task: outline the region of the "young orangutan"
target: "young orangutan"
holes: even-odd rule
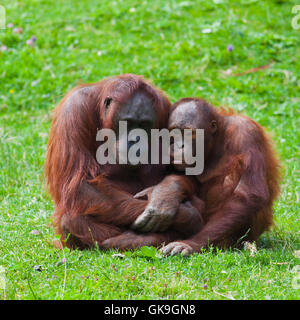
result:
[[[279,193],[280,164],[272,147],[271,141],[261,126],[246,116],[235,114],[232,110],[216,109],[202,99],[184,98],[174,104],[169,117],[169,129],[177,128],[182,129],[205,129],[204,137],[205,168],[203,173],[196,177],[198,188],[195,196],[205,202],[205,208],[202,212],[204,222],[197,233],[185,240],[172,242],[162,248],[163,254],[168,255],[180,254],[188,255],[210,245],[226,248],[231,246],[235,246],[245,240],[254,241],[272,225],[273,217],[272,206]],[[148,195],[152,204],[156,203],[155,210],[147,208],[136,220],[132,226],[134,230],[149,232],[157,230],[165,212],[159,208],[177,206],[175,194],[166,185],[149,188],[136,196]],[[178,165],[174,164],[175,169],[182,171],[188,166],[184,164]],[[156,188],[163,188],[160,192],[156,192]],[[195,177],[190,177],[191,182]]]

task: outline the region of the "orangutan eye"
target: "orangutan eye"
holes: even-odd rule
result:
[[[212,132],[215,133],[217,129],[217,123],[214,119],[211,123]]]
[[[111,103],[112,99],[109,95],[107,98],[106,96],[106,99],[104,101],[104,105],[106,109],[108,108]]]

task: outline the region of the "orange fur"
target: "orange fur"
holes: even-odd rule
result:
[[[213,142],[213,148],[208,155],[204,171],[198,178],[198,195],[205,203],[204,224],[199,232],[183,242],[191,247],[195,251],[200,251],[201,248],[211,244],[221,247],[236,246],[241,240],[256,241],[263,232],[268,230],[273,225],[273,212],[272,207],[280,192],[279,182],[281,177],[279,160],[274,150],[272,141],[265,131],[263,127],[248,117],[238,114],[230,108],[215,108],[202,99],[192,98],[185,98],[175,103],[171,113],[175,113],[177,108],[181,103],[195,101],[197,108],[195,112],[210,114],[211,119],[217,122],[218,131],[212,136]]]
[[[97,244],[101,246],[103,240],[123,234],[144,210],[148,201],[133,199],[132,194],[161,181],[167,173],[157,166],[146,166],[130,176],[125,167],[117,166],[117,178],[112,180],[107,175],[106,167],[98,164],[96,160],[96,152],[98,145],[96,138],[97,130],[104,128],[114,128],[113,119],[114,115],[132,95],[138,92],[142,92],[151,97],[156,114],[155,128],[167,128],[168,115],[170,103],[166,96],[141,76],[129,74],[104,79],[100,82],[80,85],[70,91],[62,100],[54,111],[47,152],[45,167],[46,185],[55,203],[55,212],[53,216],[54,225],[57,231],[71,248],[78,247],[83,249]],[[109,110],[105,109],[105,100],[108,96],[112,98],[114,102]],[[192,224],[183,217],[189,212],[183,208],[177,218]],[[170,237],[167,233],[165,237],[166,242]],[[156,238],[153,243],[158,243]]]

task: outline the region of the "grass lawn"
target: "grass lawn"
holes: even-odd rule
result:
[[[83,0],[5,0],[0,2],[6,9],[6,24],[14,23],[13,27],[0,30],[0,239],[0,266],[5,269],[6,290],[0,289],[0,299],[300,299],[300,289],[293,285],[297,276],[295,268],[300,262],[295,251],[300,249],[299,182],[300,29],[294,30],[290,24],[295,15],[291,11],[297,1],[220,0],[192,1],[158,0],[149,1]],[[253,257],[248,250],[209,251],[186,258],[178,257],[162,258],[150,249],[126,253],[124,257],[115,256],[116,252],[56,250],[52,244],[56,237],[50,225],[50,218],[53,212],[53,203],[44,189],[42,175],[51,117],[51,111],[66,92],[80,82],[95,82],[105,77],[123,73],[142,74],[167,93],[172,102],[187,96],[203,97],[217,106],[227,105],[255,119],[271,133],[283,164],[282,194],[274,209],[276,226],[268,233],[263,235],[258,244],[258,251]],[[33,36],[37,38],[33,46],[25,42]],[[249,72],[253,68],[267,65],[265,69]],[[232,51],[227,50],[228,45],[234,46]],[[20,33],[16,32],[19,27],[24,30]]]

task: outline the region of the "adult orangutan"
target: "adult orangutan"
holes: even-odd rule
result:
[[[169,176],[164,179],[167,173],[166,166],[161,165],[121,164],[108,164],[100,165],[96,160],[97,149],[101,143],[96,140],[98,130],[106,128],[112,129],[118,137],[117,148],[121,148],[124,141],[119,135],[118,128],[119,121],[127,121],[128,129],[141,128],[148,132],[153,128],[165,128],[167,125],[170,102],[162,92],[151,85],[140,76],[128,74],[105,79],[96,83],[80,85],[69,92],[58,105],[54,112],[47,152],[45,171],[48,189],[55,203],[54,223],[57,231],[62,237],[67,246],[71,248],[85,248],[97,245],[101,248],[105,239],[123,235],[128,238],[134,235],[138,239],[130,245],[136,247],[144,244],[157,245],[186,237],[196,231],[201,223],[201,216],[198,210],[202,210],[203,203],[198,199],[191,197],[192,188],[184,177]],[[172,220],[169,230],[164,233],[150,233],[144,236],[140,242],[141,236],[129,231],[129,227],[145,209],[147,204],[151,207],[151,203],[144,200],[134,199],[132,195],[150,186],[157,184],[163,180],[161,189],[168,183],[168,189],[177,192],[176,207],[176,218]],[[156,231],[161,231],[166,228],[163,223],[166,219],[162,217],[160,226]],[[126,139],[126,145],[132,143]],[[168,205],[163,212],[168,212]]]
[[[198,184],[197,196],[205,202],[205,209],[202,213],[204,221],[203,225],[197,233],[185,240],[172,242],[161,249],[165,255],[181,254],[186,255],[196,252],[210,245],[226,248],[231,246],[235,246],[245,240],[254,241],[266,230],[272,225],[272,206],[279,193],[279,162],[272,148],[271,141],[261,126],[247,117],[235,114],[232,110],[216,109],[203,100],[191,98],[184,98],[173,105],[169,119],[169,129],[177,128],[184,129],[205,129],[204,138],[205,167],[204,172],[197,177]],[[146,210],[135,222],[132,227],[136,230],[151,232],[163,220],[159,217],[165,213],[159,210],[165,202],[172,206],[173,197],[166,183],[160,193],[154,192],[157,187],[151,188],[139,193],[140,196],[148,193],[152,203],[159,202],[161,206],[156,206],[155,214]],[[178,165],[174,164],[175,169],[181,171],[188,166],[184,164]],[[120,236],[119,241],[124,245],[125,240]],[[115,241],[115,247],[121,246]],[[180,152],[184,151],[184,147]]]

